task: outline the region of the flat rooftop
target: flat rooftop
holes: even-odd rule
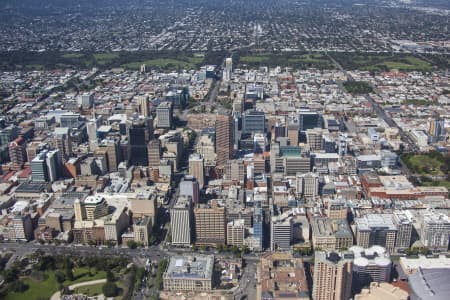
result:
[[[198,255],[194,256],[171,256],[169,264],[164,276],[165,278],[176,279],[211,279],[213,274],[214,256],[212,255]]]
[[[391,214],[367,214],[360,218],[355,218],[355,223],[359,231],[360,230],[366,230],[368,231],[374,228],[381,228],[389,230],[397,230],[396,226],[393,221],[393,215]]]

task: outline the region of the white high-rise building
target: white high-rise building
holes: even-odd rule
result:
[[[83,109],[88,109],[92,107],[94,103],[94,94],[92,93],[86,93],[80,96],[80,98],[79,103]]]
[[[171,220],[172,240],[172,245],[185,246],[189,246],[191,243],[191,229],[193,224],[192,215],[192,200],[190,196],[180,196],[177,201],[175,205],[170,211]]]
[[[302,174],[298,173],[296,176],[297,190],[297,194],[299,195],[303,195],[303,197],[307,199],[311,199],[315,198],[318,194],[319,190],[319,179],[318,174],[313,173],[309,172],[311,173]]]
[[[97,124],[94,120],[90,120],[92,121],[87,122],[86,127],[88,136],[89,144],[89,150],[92,152],[98,149],[97,129]]]
[[[231,80],[232,70],[232,58],[226,58],[225,62],[224,79],[227,82]]]

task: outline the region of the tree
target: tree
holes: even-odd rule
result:
[[[137,244],[135,241],[131,240],[127,242],[127,244],[128,248],[132,249],[136,249],[138,245]]]
[[[22,293],[26,291],[26,290],[30,287],[21,280],[16,280],[12,285],[12,290],[17,293]]]
[[[106,276],[107,282],[113,282],[115,281],[114,274],[109,270],[106,271]]]
[[[108,282],[103,285],[102,290],[103,294],[107,297],[113,297],[117,296],[118,292],[118,288],[116,284],[112,282]]]
[[[55,278],[58,283],[61,283],[65,281],[65,277],[64,273],[58,270],[58,271],[55,272]]]
[[[17,269],[12,268],[5,271],[4,276],[6,282],[12,282],[18,279],[18,273],[19,273]]]

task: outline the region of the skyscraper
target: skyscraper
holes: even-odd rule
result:
[[[70,156],[71,158],[72,154],[72,141],[70,133],[70,129],[66,127],[57,127],[59,128],[55,128],[55,144],[56,148],[60,151],[60,154],[63,160],[63,161],[67,161]]]
[[[148,158],[147,145],[151,137],[152,133],[152,128],[150,128],[149,121],[148,119],[140,119],[138,120],[134,120],[129,130],[128,135],[129,139],[130,155],[130,161],[132,165],[139,166],[148,166]]]
[[[218,115],[216,119],[216,142],[217,166],[223,166],[227,160],[233,157],[233,128],[232,117],[229,115]]]
[[[180,196],[174,206],[170,211],[171,220],[172,244],[180,246],[188,246],[191,244],[192,234],[193,221],[192,216],[192,200],[190,196]]]
[[[159,128],[170,128],[172,125],[172,104],[169,102],[163,102],[156,108],[157,126]]]
[[[154,168],[158,167],[160,165],[161,155],[161,143],[159,139],[154,139],[149,142],[147,147],[148,151],[148,166]]]
[[[242,127],[243,125],[242,132],[245,133],[265,133],[266,127],[265,117],[265,113],[261,111],[251,110],[247,110],[249,111],[245,111],[242,118],[243,122]]]
[[[199,185],[198,181],[195,177],[191,176],[185,176],[180,183],[180,196],[187,196],[191,197],[193,204],[197,204],[199,200]]]
[[[218,207],[216,202],[214,200],[211,208],[207,208],[199,207],[194,208],[196,241],[196,244],[205,245],[225,244],[226,240],[226,226],[225,207]]]
[[[232,58],[226,58],[225,62],[224,79],[227,82],[231,80],[232,70]]]
[[[12,169],[17,170],[21,169],[26,161],[27,159],[26,146],[26,142],[24,138],[23,137],[19,137],[14,140],[15,141],[10,142],[9,147],[9,152],[10,160],[12,165]]]
[[[197,179],[199,184],[199,188],[202,189],[204,185],[204,160],[202,156],[197,154],[191,154],[189,158],[189,175],[193,176]]]
[[[353,253],[343,253],[339,254],[334,252],[329,253],[321,251],[317,251],[315,254],[314,275],[313,282],[313,300],[346,300],[350,299],[351,293],[352,281]]]
[[[254,246],[254,250],[258,251],[262,251],[263,249],[263,245],[264,241],[263,239],[264,235],[263,233],[264,217],[263,212],[260,201],[256,201],[254,206],[255,206],[253,217],[253,235],[255,239],[256,241],[257,239],[257,244],[258,245]]]

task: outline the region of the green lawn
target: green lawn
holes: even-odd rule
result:
[[[432,156],[429,154],[416,154],[414,155],[403,155],[402,158],[403,162],[407,165],[411,172],[422,175],[444,175],[440,168],[444,164],[443,157],[442,158]]]
[[[117,58],[120,56],[116,53],[97,53],[93,55],[96,60],[112,60]]]
[[[61,55],[61,57],[69,59],[77,58],[81,58],[84,57],[84,54],[80,53],[65,53]]]
[[[177,68],[186,69],[194,69],[196,66],[196,64],[201,62],[203,58],[197,57],[189,57],[186,61],[177,59],[167,58],[155,59],[129,63],[121,65],[123,68],[130,69],[138,70],[143,63],[148,67],[167,69],[179,69]]]
[[[17,293],[11,292],[6,296],[5,300],[16,300],[27,299],[31,300],[38,299],[49,299],[58,289],[58,284],[52,271],[48,271],[44,273],[47,275],[47,279],[43,281],[37,281],[30,278],[24,278],[23,281],[30,286],[24,293]],[[94,280],[106,278],[106,274],[103,270],[98,272],[94,269],[91,270],[93,276],[89,276],[88,272],[88,268],[75,268],[73,272],[74,274],[75,280],[71,281],[66,280],[64,283],[64,286],[68,286],[72,284],[77,283]]]
[[[265,62],[269,60],[269,56],[263,55],[256,55],[252,56],[246,56],[240,57],[240,62],[243,63],[261,63]]]
[[[441,181],[426,181],[422,182],[422,186],[440,186],[445,187],[450,190],[450,182],[448,181],[443,180]]]
[[[77,288],[74,290],[74,294],[83,294],[91,297],[94,296],[102,294],[102,288],[104,284],[105,283],[99,283],[101,284],[96,284]]]

